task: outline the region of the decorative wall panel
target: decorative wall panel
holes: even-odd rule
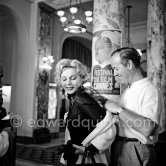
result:
[[[52,21],[53,17],[52,13],[55,11],[53,9],[42,3],[40,4],[39,5],[40,11],[39,30],[39,42],[38,40],[39,45],[38,49],[39,67],[38,83],[37,90],[37,119],[46,119],[48,116],[48,102],[49,92],[50,70],[43,68],[43,57],[47,57],[47,56],[51,55],[51,45],[52,27]]]

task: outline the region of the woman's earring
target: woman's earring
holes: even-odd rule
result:
[[[130,60],[128,60],[128,68],[132,70],[133,68],[132,61]]]

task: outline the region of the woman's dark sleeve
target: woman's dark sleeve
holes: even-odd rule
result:
[[[96,102],[98,101],[93,100],[95,99],[88,94],[86,93],[82,94],[76,99],[79,99],[76,101],[80,103],[80,108],[84,114],[87,118],[88,120],[89,118],[92,119],[98,123],[100,121],[105,117],[106,113],[106,111]]]
[[[98,105],[96,104],[83,104],[82,106],[84,110],[84,113],[88,115],[89,115],[89,117],[95,120],[98,120],[98,122],[102,120],[105,116],[106,115],[105,110]]]

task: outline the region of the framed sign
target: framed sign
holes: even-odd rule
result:
[[[112,65],[108,65],[102,68],[100,65],[96,65],[95,67],[94,65],[93,72],[93,79],[92,84],[93,88],[99,92],[99,93],[104,94],[110,94],[119,95],[120,93],[120,85],[115,78],[117,78],[114,75],[114,71],[111,66]]]

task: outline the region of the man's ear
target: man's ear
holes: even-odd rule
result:
[[[134,66],[132,65],[134,65],[132,61],[133,60],[128,60],[128,64],[127,65],[128,69],[131,69],[129,70],[133,69]]]

